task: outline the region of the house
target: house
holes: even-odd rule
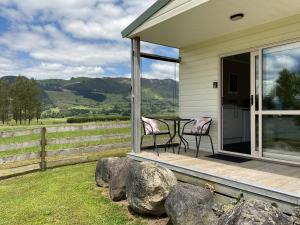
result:
[[[254,196],[276,202],[288,211],[289,206],[300,205],[300,9],[300,0],[265,0],[159,0],[121,32],[124,37],[132,39],[132,152],[128,156],[141,161],[148,160],[157,162],[170,168],[183,180],[198,183],[212,182],[220,192],[230,196],[235,196],[241,191],[247,196]],[[219,154],[233,155],[253,159],[244,163],[227,163],[202,157],[197,158],[180,154],[164,153],[158,156],[153,153],[140,151],[140,137],[141,133],[140,122],[140,57],[150,57],[179,63],[179,115],[184,118],[196,118],[200,116],[210,116],[214,119],[211,131],[213,142]],[[180,53],[180,59],[174,59],[158,56],[150,56],[140,51],[140,41],[148,42],[178,48]],[[203,152],[210,151],[209,139],[204,139],[200,146]]]

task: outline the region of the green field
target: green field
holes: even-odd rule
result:
[[[48,224],[67,225],[65,224],[80,225],[96,224],[103,225],[116,225],[129,224],[133,225],[146,224],[145,220],[141,218],[137,218],[129,214],[127,207],[120,204],[113,203],[107,196],[106,190],[95,186],[94,177],[95,163],[91,163],[71,166],[48,170],[45,173],[39,172],[9,179],[0,182],[0,225],[44,225]]]

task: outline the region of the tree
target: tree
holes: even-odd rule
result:
[[[32,79],[26,81],[26,87],[27,91],[25,99],[26,103],[25,105],[26,105],[27,112],[26,119],[28,119],[29,125],[33,118],[37,116],[37,114],[38,113],[40,113],[41,109],[41,91],[37,83],[34,79]],[[39,118],[41,116],[39,115],[38,115]]]
[[[12,87],[12,110],[13,118],[16,122],[21,124],[23,120],[28,121],[29,124],[35,116],[38,120],[39,119],[41,114],[41,91],[37,83],[34,79],[29,79],[25,77],[19,76],[15,81]]]
[[[10,89],[8,81],[2,80],[0,82],[0,117],[3,124],[7,121],[8,121],[9,116],[10,98]]]
[[[279,73],[279,77],[277,80],[276,93],[280,100],[282,105],[282,109],[295,109],[297,106],[297,102],[295,96],[299,93],[297,85],[298,82],[296,74],[286,69],[284,69]]]
[[[13,118],[16,122],[17,124],[18,122],[21,124],[24,117],[25,110],[26,112],[25,105],[25,98],[26,94],[25,81],[27,78],[20,76],[18,76],[13,84],[12,89],[11,95],[12,99],[12,110]]]

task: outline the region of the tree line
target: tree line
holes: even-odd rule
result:
[[[30,123],[35,117],[38,121],[40,119],[42,111],[41,98],[41,91],[37,83],[34,79],[29,79],[23,76],[19,76],[11,83],[4,79],[0,79],[0,119],[3,124],[8,121],[12,119],[17,123],[23,123],[21,122]]]

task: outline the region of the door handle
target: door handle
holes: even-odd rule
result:
[[[250,101],[251,107],[254,103],[254,96],[252,94],[250,97]]]

